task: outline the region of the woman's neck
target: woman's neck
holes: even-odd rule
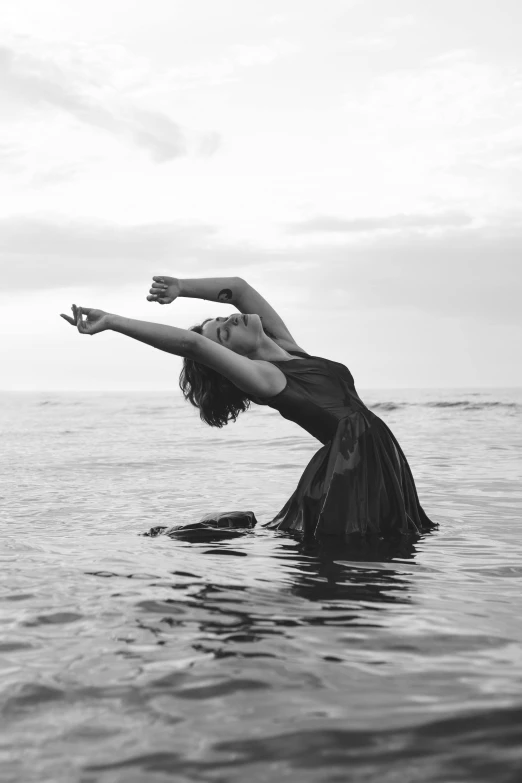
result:
[[[254,353],[248,357],[255,360],[274,361],[280,361],[289,360],[295,358],[270,338],[266,337],[266,339],[259,345]]]

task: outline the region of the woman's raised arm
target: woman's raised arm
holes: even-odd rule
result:
[[[262,318],[263,326],[271,332],[280,343],[284,343],[285,348],[301,350],[281,317],[263,296],[253,287],[240,277],[216,278],[181,279],[164,276],[155,276],[147,299],[167,305],[179,297],[197,298],[234,305],[240,312],[249,314],[256,313]]]
[[[169,304],[179,297],[186,297],[231,304],[237,307],[238,299],[247,283],[238,277],[183,279],[166,276],[154,276],[147,300],[153,302],[157,302],[161,304]]]

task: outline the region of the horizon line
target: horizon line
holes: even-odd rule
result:
[[[67,388],[36,388],[4,389],[0,388],[0,393],[171,393],[175,393],[176,396],[183,396],[179,390],[175,389],[127,388],[93,388],[89,389]],[[522,385],[507,386],[503,385],[487,386],[471,386],[466,386],[360,386],[359,390],[366,391],[397,390],[398,391],[414,390],[418,391],[445,390],[508,389],[522,389]]]

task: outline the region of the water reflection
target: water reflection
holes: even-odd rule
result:
[[[140,629],[148,629],[158,644],[164,644],[169,631],[178,634],[182,627],[189,628],[192,636],[191,647],[195,652],[219,658],[284,658],[284,644],[293,640],[299,629],[317,626],[372,628],[376,626],[376,613],[382,613],[390,605],[411,604],[412,580],[403,564],[414,560],[417,545],[413,540],[361,542],[356,546],[321,542],[308,543],[296,542],[283,535],[277,537],[267,567],[279,569],[284,576],[284,590],[274,590],[264,581],[253,579],[248,560],[256,556],[255,548],[247,546],[239,551],[232,543],[223,542],[205,550],[203,554],[214,559],[216,555],[233,557],[234,561],[227,564],[227,571],[237,578],[229,584],[195,576],[189,571],[173,571],[174,581],[157,583],[157,597],[151,584],[147,596],[136,604],[141,616],[137,619]],[[326,660],[341,660],[332,649],[330,654],[321,656]],[[165,598],[166,586],[175,594]],[[243,585],[237,579],[242,573],[246,579]],[[207,570],[215,576],[215,566]]]
[[[410,587],[410,580],[403,574],[399,574],[396,568],[383,568],[384,563],[392,563],[399,558],[413,560],[416,550],[415,541],[411,539],[387,540],[380,539],[370,540],[361,539],[347,544],[326,541],[300,544],[298,551],[304,556],[301,565],[301,571],[295,574],[295,583],[292,589],[294,594],[312,602],[335,601],[362,601],[376,604],[376,609],[389,602],[407,602],[406,590]],[[379,566],[353,566],[354,563],[373,563]]]

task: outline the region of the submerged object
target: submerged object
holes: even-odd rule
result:
[[[197,522],[175,525],[171,527],[163,526],[155,526],[143,535],[154,537],[160,535],[165,535],[169,537],[189,541],[210,541],[237,537],[242,535],[255,527],[257,520],[252,511],[234,511],[230,512],[215,512],[207,515]]]

